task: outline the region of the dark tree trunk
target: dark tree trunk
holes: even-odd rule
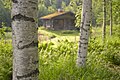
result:
[[[112,0],[110,2],[110,35],[112,35],[112,25],[113,27],[112,20]]]
[[[106,0],[103,0],[103,23],[102,36],[102,40],[104,43],[106,36]]]
[[[66,4],[66,6],[68,6],[70,2],[70,0],[64,0]]]
[[[62,0],[57,0],[57,6],[56,4],[57,9],[62,9]]]

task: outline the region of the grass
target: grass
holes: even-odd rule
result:
[[[56,30],[58,31],[54,30],[50,30],[43,28],[45,27],[40,27],[38,31],[39,32],[47,34],[47,35],[52,34],[56,35],[57,36],[78,36],[79,35],[79,31],[75,30]]]
[[[74,35],[70,37],[72,38],[70,39],[68,38],[70,34],[64,34],[58,31],[47,31],[46,29],[39,30],[42,32],[42,30],[43,30],[43,35],[46,30],[48,35],[50,33],[56,35],[57,37],[53,39],[51,41],[53,45],[50,45],[49,42],[45,45],[49,47],[45,47],[43,51],[42,47],[38,48],[40,49],[40,64],[41,62],[40,69],[40,77],[39,75],[40,80],[120,80],[120,70],[119,72],[120,66],[119,67],[120,63],[120,50],[120,43],[119,32],[118,30],[116,31],[116,29],[119,29],[118,28],[116,25],[116,28],[113,28],[113,32],[114,30],[117,32],[112,36],[109,36],[109,27],[107,27],[107,32],[106,43],[104,44],[102,44],[101,33],[101,28],[93,28],[93,33],[91,34],[92,36],[89,43],[88,53],[87,62],[87,66],[84,68],[77,68],[76,65],[76,61],[78,45],[78,40],[76,41],[71,40],[74,39]],[[67,36],[68,41],[64,40],[67,38],[63,38],[64,35]],[[54,39],[55,39],[57,38],[57,43],[55,43]],[[79,31],[78,34],[77,36],[79,36]],[[61,39],[62,37],[62,41]],[[56,45],[58,46],[55,46]]]
[[[61,30],[57,31],[45,29],[44,27],[40,27],[38,31],[39,34],[44,34],[42,35],[47,36],[48,40],[56,42],[59,40],[63,40],[67,39],[71,41],[78,41],[79,39],[79,31],[75,30]],[[53,38],[52,39],[52,37],[53,37]]]
[[[12,39],[12,33],[11,32],[7,32],[5,35],[5,37],[8,41],[8,39]]]
[[[40,69],[40,77],[39,75],[40,80],[119,80],[120,78],[120,72],[118,71],[120,67],[117,63],[117,65],[116,66],[116,61],[119,63],[120,61],[119,62],[120,57],[115,57],[113,60],[111,57],[115,56],[111,54],[114,54],[119,55],[120,51],[119,50],[119,46],[120,42],[115,44],[107,43],[109,44],[105,46],[101,44],[100,44],[95,40],[92,39],[90,45],[89,43],[87,62],[87,66],[83,68],[77,68],[76,65],[76,61],[77,51],[78,47],[77,42],[71,42],[67,40],[63,41],[60,41],[58,45],[58,43],[46,43],[47,45],[46,44],[44,48],[42,43],[39,47],[40,53],[39,51],[40,57],[40,64],[41,62]],[[112,48],[115,47],[116,45],[116,48],[110,53],[109,53]],[[119,67],[116,72],[115,68],[116,68]],[[106,50],[106,47],[108,47],[110,48]],[[55,48],[54,45],[57,45]],[[113,66],[115,67],[110,67]],[[119,59],[117,60],[115,59]]]
[[[39,77],[40,80],[120,80],[120,39],[119,34],[120,36],[120,30],[119,26],[114,26],[113,31],[113,36],[109,36],[109,27],[107,27],[107,35],[105,44],[102,44],[101,33],[101,28],[93,28],[93,32],[91,35],[91,37],[89,43],[87,59],[86,67],[84,67],[80,68],[76,67],[76,63],[77,53],[78,47],[79,33],[78,31],[62,31],[56,31],[48,30],[44,28],[39,28],[39,32],[41,35],[42,33],[44,37],[47,36],[49,40],[45,41],[45,40],[39,43],[38,49],[39,53],[39,59],[40,63],[39,68],[40,72]],[[12,53],[11,37],[11,33],[6,33],[6,41],[2,40],[0,40],[0,80],[11,80],[12,70]],[[77,37],[75,40],[75,36]]]

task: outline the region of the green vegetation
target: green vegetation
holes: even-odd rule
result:
[[[119,30],[120,32],[119,26],[114,26],[114,35],[110,37],[108,36],[105,44],[102,44],[100,36],[101,36],[101,28],[93,28],[93,32],[89,43],[90,43],[88,49],[87,64],[85,68],[77,68],[76,65],[76,61],[78,46],[78,38],[75,42],[75,40],[71,40],[76,36],[78,36],[79,32],[75,31],[55,31],[47,30],[43,28],[41,29],[40,27],[39,32],[40,32],[45,35],[47,35],[50,37],[53,35],[55,35],[55,37],[49,41],[44,41],[40,43],[39,44],[39,54],[40,64],[39,68],[40,72],[39,76],[40,80],[120,80],[120,39],[119,34],[120,36]],[[0,41],[0,80],[11,80],[12,72],[12,48],[11,41],[7,39],[5,41],[3,37]],[[107,28],[107,31],[109,31],[109,28]],[[5,36],[9,34],[11,34],[9,33],[7,34],[5,34]],[[9,36],[5,38],[9,38],[11,36]],[[69,39],[69,36],[71,36],[71,39]],[[64,38],[62,37],[66,36],[66,38]],[[56,41],[53,39],[57,39]],[[60,41],[59,39],[60,37]]]
[[[120,78],[120,50],[120,38],[116,36],[118,36],[119,32],[115,32],[117,33],[115,35],[111,37],[107,37],[106,44],[102,44],[101,39],[99,34],[100,34],[101,31],[100,28],[97,28],[98,32],[97,31],[96,36],[92,36],[89,43],[90,43],[89,46],[88,51],[89,51],[87,60],[87,64],[85,68],[77,68],[76,65],[76,58],[77,54],[78,42],[73,42],[66,40],[62,40],[57,42],[57,43],[52,42],[46,43],[48,42],[45,42],[39,45],[40,55],[40,79],[43,80],[119,80]],[[120,30],[117,27],[118,31]],[[95,30],[94,28],[93,30]],[[107,30],[109,30],[108,28]],[[93,34],[95,34],[94,32]]]
[[[39,41],[39,48],[38,46],[40,65],[39,63],[39,68],[40,72],[39,77],[40,80],[120,80],[120,14],[120,1],[118,0],[112,0],[112,7],[113,13],[112,12],[113,18],[113,34],[111,37],[109,34],[109,30],[110,32],[109,26],[106,27],[106,39],[104,45],[102,42],[102,29],[101,27],[103,23],[102,17],[103,19],[103,5],[102,0],[93,0],[92,3],[93,10],[92,21],[92,26],[96,26],[91,29],[91,33],[90,38],[88,50],[87,61],[86,67],[82,68],[77,68],[76,66],[76,62],[78,46],[79,35],[79,31],[73,30],[64,30],[58,31],[48,30],[42,27],[39,28],[39,33],[38,37]],[[0,0],[0,80],[11,80],[12,74],[12,59],[13,55],[12,48],[12,40],[11,42],[12,35],[11,28],[7,26],[11,26],[11,20],[10,16],[11,10],[11,0]],[[71,11],[75,13],[76,15],[76,20],[75,22],[77,27],[81,26],[80,25],[81,15],[81,8],[82,0],[62,0],[62,2],[61,6],[64,11]],[[58,5],[57,0],[39,0],[38,9],[39,14],[38,15],[39,17],[44,16],[50,13],[57,11],[57,9]],[[105,0],[107,1],[106,6],[107,10],[107,14],[106,25],[110,25],[109,24],[110,18],[110,2],[111,0]],[[41,21],[39,21],[39,25],[43,25]]]
[[[52,34],[58,36],[79,36],[79,31],[73,30],[57,30],[59,31],[45,29],[44,27],[40,27],[38,31],[39,32],[49,36],[50,35]]]
[[[120,67],[118,66],[120,65],[119,63],[120,55],[119,57],[115,57],[114,53],[115,54],[118,56],[120,52],[119,51],[119,43],[114,44],[108,43],[108,45],[106,46],[103,45],[98,43],[97,40],[93,40],[93,38],[90,42],[89,48],[88,51],[89,51],[87,60],[87,64],[85,68],[77,68],[76,66],[77,46],[78,46],[76,41],[76,43],[72,42],[70,42],[67,40],[63,41],[59,41],[59,45],[58,43],[57,46],[54,46],[57,44],[51,43],[53,42],[48,43],[44,43],[40,45],[39,50],[40,48],[40,73],[40,79],[43,80],[78,80],[119,80],[120,78],[120,72],[118,71]],[[114,51],[113,48],[114,45],[116,47]],[[109,51],[112,50],[111,54]],[[109,49],[105,49],[108,47],[109,47]],[[115,58],[114,59],[112,58],[110,57],[113,57]],[[116,64],[117,63],[119,64]]]
[[[74,41],[78,40],[79,36],[79,31],[73,30],[63,30],[57,31],[45,29],[44,27],[40,27],[38,31],[38,33],[43,35],[45,39],[46,36],[48,40],[52,40],[53,42],[56,41],[66,39],[73,41]],[[40,38],[41,38],[41,37],[40,36]],[[43,38],[43,37],[42,36],[42,38]],[[39,41],[40,41],[40,40],[39,39]]]
[[[81,14],[81,8],[82,0],[62,0],[62,4],[61,5],[63,10],[66,11],[71,11],[75,13],[76,15],[76,26],[80,26]],[[39,18],[46,15],[54,12],[57,11],[57,7],[58,5],[57,0],[39,0],[38,8],[39,10]],[[0,0],[0,28],[2,24],[1,24],[2,22],[6,23],[7,26],[10,26],[11,21],[10,17],[11,13],[10,15],[11,4],[11,0]],[[92,3],[93,9],[92,24],[94,26],[102,26],[102,18],[103,14],[102,9],[103,3],[102,5],[102,0],[93,0]],[[113,13],[113,21],[114,19],[113,23],[116,24],[120,24],[120,15],[119,17],[120,11],[120,1],[118,0],[112,0],[112,1],[113,7],[112,5]],[[111,0],[107,0],[107,25],[109,25],[110,9],[110,2]],[[42,25],[42,23],[39,19],[39,25]]]
[[[0,40],[0,80],[11,80],[12,74],[12,48],[11,41],[8,41]]]

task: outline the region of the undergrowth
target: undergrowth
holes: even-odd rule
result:
[[[108,42],[107,45],[103,45],[98,43],[97,40],[91,39],[90,42],[88,50],[89,51],[87,61],[86,67],[84,68],[77,68],[76,65],[77,50],[78,48],[77,42],[71,42],[67,40],[63,41],[58,41],[57,46],[54,46],[57,44],[52,43],[54,42],[40,44],[39,46],[40,60],[40,77],[39,75],[40,80],[120,80],[120,72],[114,72],[110,69],[109,65],[115,65],[119,66],[119,62],[120,56],[118,56],[120,52],[119,50],[120,46],[119,45],[120,43],[116,42],[112,44],[110,43],[112,42]],[[110,57],[114,57],[114,59],[112,58]],[[111,53],[108,52],[112,51],[111,52]],[[118,57],[115,57],[116,56]]]
[[[11,80],[12,74],[12,49],[11,42],[7,42],[3,40],[0,40],[0,80]]]
[[[76,67],[76,62],[78,46],[78,42],[72,42],[69,40],[59,40],[56,42],[47,42],[39,43],[38,52],[39,50],[39,59],[40,63],[39,68],[40,72],[39,77],[40,80],[120,80],[120,39],[119,34],[120,36],[119,30],[116,31],[119,31],[115,33],[114,36],[110,37],[107,37],[106,42],[105,44],[102,44],[100,40],[101,39],[97,37],[95,38],[91,38],[89,43],[88,50],[87,60],[86,67],[84,67],[80,68]],[[1,36],[0,43],[0,80],[11,80],[12,74],[12,47],[11,42],[4,40],[4,34],[3,36],[2,34],[3,38]],[[1,34],[4,33],[3,31]]]

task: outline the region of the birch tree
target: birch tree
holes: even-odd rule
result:
[[[39,72],[38,67],[38,46],[37,29],[37,22],[38,6],[38,0],[12,0],[12,27],[13,43],[13,80],[38,80],[38,76]]]
[[[83,66],[85,66],[86,62],[86,58],[87,54],[88,45],[90,30],[90,26],[92,14],[92,0],[83,0],[82,9],[81,19],[82,17],[81,21],[80,34],[79,48],[78,52],[77,65],[78,67]]]
[[[102,37],[103,41],[102,39],[103,43],[105,41],[106,33],[106,0],[103,0],[103,24],[102,33]]]

